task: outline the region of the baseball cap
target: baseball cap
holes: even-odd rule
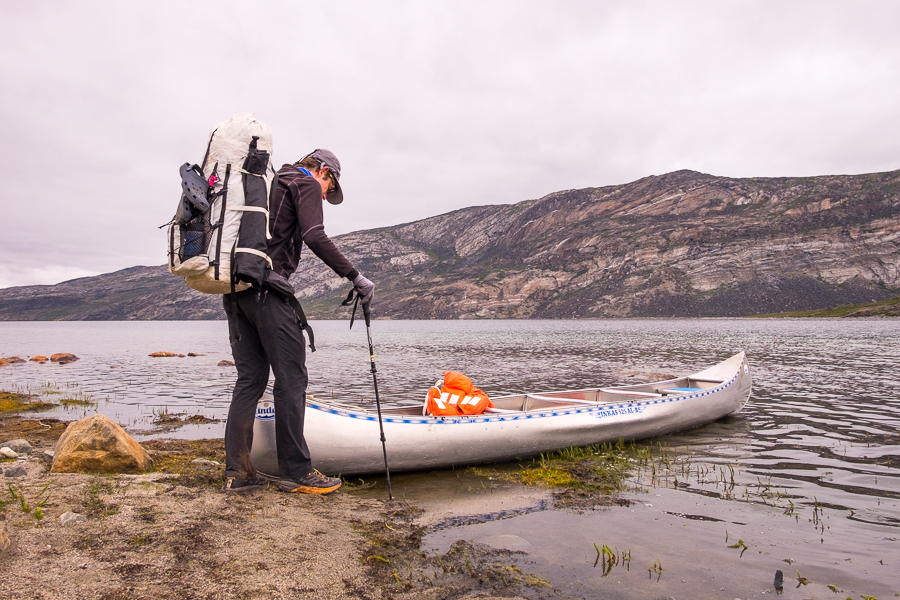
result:
[[[330,172],[334,175],[334,189],[327,194],[326,198],[328,202],[334,205],[340,204],[343,200],[343,194],[339,182],[341,171],[340,162],[334,153],[326,149],[317,149],[300,159],[312,158],[318,161],[323,165],[329,167]]]

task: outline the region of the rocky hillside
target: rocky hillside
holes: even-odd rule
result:
[[[17,287],[0,289],[0,320],[196,320],[225,318],[221,297],[203,294],[186,287],[183,280],[170,274],[165,266],[149,267],[138,266],[94,277],[80,278],[54,285]]]
[[[732,316],[815,309],[880,300],[900,294],[900,171],[854,176],[730,179],[685,170],[617,186],[564,191],[512,205],[471,207],[413,223],[338,236],[335,240],[362,272],[378,284],[373,313],[385,318],[518,318]],[[136,268],[56,285],[0,289],[0,319],[190,319],[223,318],[219,299],[193,293],[161,267]],[[307,252],[292,282],[309,314],[321,318],[346,316],[348,310],[338,305],[349,287]]]
[[[377,313],[394,318],[539,318],[664,316],[739,316],[873,301],[896,296],[900,283],[900,171],[868,175],[797,178],[729,179],[686,170],[650,177],[626,185],[565,191],[513,205],[473,207],[406,225],[344,235],[339,243],[361,270],[377,282]],[[310,260],[295,281],[300,297],[320,314],[341,314],[335,304],[344,288],[322,266]]]

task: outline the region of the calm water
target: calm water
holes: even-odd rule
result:
[[[654,441],[671,447],[676,464],[668,480],[654,480],[650,473],[637,474],[633,483],[644,487],[634,508],[578,515],[542,510],[484,524],[441,529],[426,540],[434,549],[445,549],[453,540],[465,537],[529,551],[530,568],[550,578],[576,597],[659,597],[762,598],[777,567],[793,578],[795,569],[813,582],[794,591],[795,579],[786,582],[785,597],[831,596],[826,583],[882,598],[900,592],[900,381],[896,368],[900,337],[900,320],[708,320],[506,321],[376,321],[373,326],[380,390],[386,403],[418,403],[445,368],[465,372],[488,394],[586,387],[628,382],[628,371],[687,374],[745,349],[753,371],[754,389],[750,404],[741,415],[696,430]],[[0,389],[29,390],[51,400],[65,395],[91,398],[96,407],[58,408],[46,415],[72,419],[100,411],[121,422],[138,438],[153,434],[152,418],[160,411],[224,418],[235,373],[215,364],[230,357],[225,322],[106,322],[102,323],[0,323],[0,357],[73,352],[82,359],[65,366],[31,363],[0,368]],[[309,356],[312,393],[360,403],[373,401],[364,326],[332,321],[315,323],[319,351]],[[594,566],[594,543],[633,549],[633,568],[603,578]],[[397,476],[394,490],[412,499],[428,500],[428,487],[420,476]],[[221,435],[222,424],[182,429],[176,436]],[[203,357],[156,359],[146,356],[156,350],[203,353]],[[645,568],[657,556],[667,568],[659,582],[650,579]],[[741,539],[752,548],[741,557],[724,543],[727,530],[730,545]]]

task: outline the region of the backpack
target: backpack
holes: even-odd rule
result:
[[[265,281],[267,268],[271,268],[271,260],[267,254],[269,199],[277,184],[277,176],[272,161],[272,131],[249,113],[239,113],[214,127],[209,137],[206,153],[201,165],[185,163],[181,166],[182,194],[174,217],[168,228],[168,269],[174,274],[184,277],[188,286],[203,293],[218,294],[241,291],[254,285],[259,286]]]
[[[201,165],[186,163],[180,167],[182,194],[168,230],[168,269],[174,274],[184,277],[188,286],[200,292],[214,294],[236,293],[254,286],[258,288],[264,286],[279,293],[292,307],[301,329],[306,332],[311,350],[315,351],[314,334],[288,280],[273,270],[266,242],[271,238],[269,227],[269,201],[277,188],[278,177],[272,162],[272,131],[251,114],[239,113],[214,127],[209,137],[206,153]],[[283,246],[283,242],[271,252],[276,253]],[[235,338],[240,339],[240,332],[233,332]]]

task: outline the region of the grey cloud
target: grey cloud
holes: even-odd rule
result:
[[[313,147],[329,147],[342,158],[347,202],[326,210],[326,230],[333,234],[422,218],[469,205],[516,202],[561,189],[616,184],[681,168],[739,177],[871,172],[897,168],[900,142],[896,113],[900,92],[900,48],[893,28],[900,19],[900,6],[893,2],[779,2],[587,2],[321,3],[265,2],[249,10],[240,2],[135,2],[21,3],[5,0],[0,28],[0,129],[0,173],[4,211],[0,286],[44,282],[165,260],[163,232],[155,228],[170,218],[178,193],[177,168],[183,161],[200,161],[209,127],[238,111],[254,112],[275,131],[275,162],[291,162]]]

